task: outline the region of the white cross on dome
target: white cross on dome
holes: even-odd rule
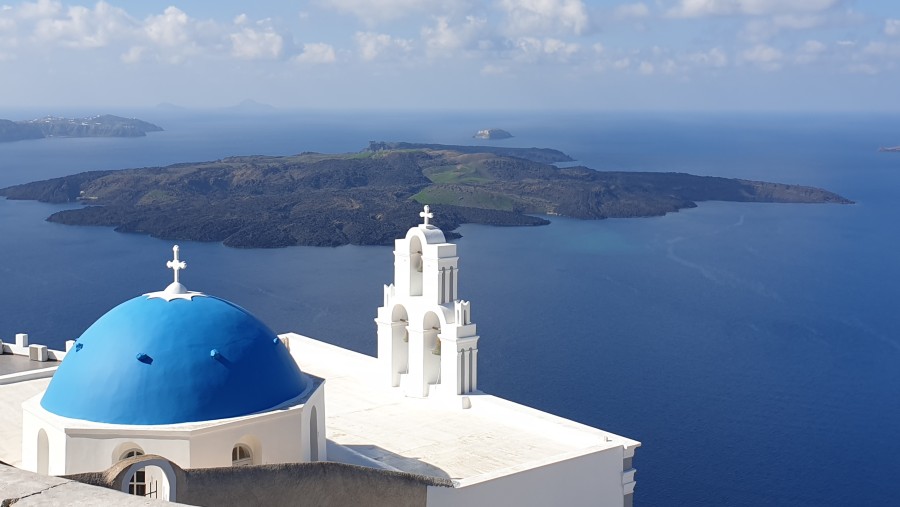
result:
[[[174,244],[173,249],[173,253],[174,259],[166,263],[166,266],[174,271],[174,283],[176,284],[180,283],[179,280],[179,271],[186,268],[186,262],[179,260],[179,246]]]

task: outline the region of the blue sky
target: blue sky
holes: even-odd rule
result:
[[[900,3],[893,0],[658,0],[632,1],[544,0],[332,0],[235,2],[124,0],[97,3],[43,1],[0,4],[0,107],[145,107],[164,102],[193,107],[219,107],[250,99],[280,107],[407,109],[736,110],[900,110]]]

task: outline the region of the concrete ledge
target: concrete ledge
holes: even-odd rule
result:
[[[53,366],[51,367],[9,374],[0,376],[0,385],[15,384],[15,383],[43,378],[48,378],[53,376],[58,367],[59,366]]]
[[[20,346],[0,341],[0,349],[3,349],[0,353],[13,355],[30,357],[30,346]],[[66,355],[65,351],[56,350],[47,348],[47,360],[56,361],[62,361]]]
[[[329,439],[326,440],[327,455],[330,461],[355,465],[371,468],[402,472],[402,471],[387,464],[371,458],[345,446],[339,444]]]

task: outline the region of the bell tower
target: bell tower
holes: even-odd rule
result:
[[[404,238],[395,240],[394,284],[384,286],[384,301],[376,316],[379,366],[383,382],[402,389],[407,396],[416,397],[464,395],[477,390],[477,343],[476,326],[471,322],[470,303],[459,299],[457,290],[459,270],[455,244],[447,243],[442,231],[429,222],[433,216],[427,204],[420,214],[424,223],[410,229]]]

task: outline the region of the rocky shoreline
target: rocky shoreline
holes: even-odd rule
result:
[[[657,216],[695,206],[697,201],[712,200],[751,202],[852,203],[837,194],[813,187],[674,173],[597,171],[584,167],[557,168],[552,162],[571,158],[557,150],[384,143],[373,143],[359,153],[337,154],[306,153],[285,157],[249,156],[164,167],[88,172],[0,189],[0,197],[56,203],[82,202],[86,207],[57,212],[47,219],[55,223],[114,227],[117,231],[149,234],[164,239],[221,242],[230,247],[263,248],[290,246],[388,245],[416,222],[422,204],[430,204],[435,212],[434,224],[449,232],[466,223],[512,226],[548,225],[549,221],[536,215],[559,215],[583,219]]]

